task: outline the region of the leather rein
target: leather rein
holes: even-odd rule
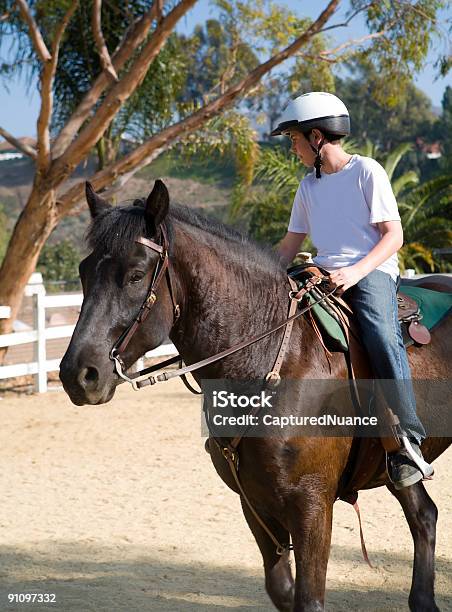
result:
[[[288,317],[283,321],[266,331],[216,354],[190,365],[182,367],[182,358],[179,354],[169,359],[129,375],[126,372],[126,367],[123,360],[123,355],[132,338],[136,332],[145,321],[157,300],[157,290],[165,276],[173,307],[173,326],[180,317],[181,311],[179,305],[176,301],[174,287],[170,271],[168,249],[169,244],[167,230],[163,222],[160,226],[161,244],[141,236],[134,241],[156,252],[159,256],[146,297],[137,315],[132,322],[121,335],[112,348],[109,357],[114,361],[117,374],[125,381],[129,382],[135,390],[180,376],[191,392],[198,394],[203,393],[194,389],[185,378],[187,373],[195,371],[235,353],[255,343],[284,328],[285,332],[272,370],[267,374],[266,379],[269,385],[277,385],[280,379],[279,371],[288,345],[294,321],[333,294],[337,288],[323,294],[320,299],[313,300],[305,307],[297,311],[297,307],[307,293],[322,281],[322,277],[312,277],[299,291],[295,282],[288,276],[291,289],[289,296],[290,301]],[[163,372],[155,376],[151,373],[178,362],[181,366],[177,369]]]

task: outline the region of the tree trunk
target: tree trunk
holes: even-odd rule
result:
[[[7,319],[0,319],[0,334],[11,332],[13,323],[16,317],[23,298],[24,289],[28,282],[30,275],[34,272],[41,250],[50,234],[58,222],[55,205],[55,191],[42,192],[35,184],[26,205],[17,222],[10,240],[8,248],[0,270],[0,305],[7,305],[11,307],[11,317]],[[6,353],[6,349],[0,349],[0,363],[2,362]]]

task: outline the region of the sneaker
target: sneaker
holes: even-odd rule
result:
[[[407,450],[404,448],[397,452],[387,455],[387,465],[389,478],[394,485],[395,489],[399,490],[412,485],[420,481],[424,478],[430,478],[434,472],[433,467],[425,462],[425,476],[421,471],[414,461],[410,457]],[[415,453],[423,460],[421,449],[417,443],[411,441],[411,445]]]

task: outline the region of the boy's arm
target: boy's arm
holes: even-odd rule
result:
[[[358,282],[400,249],[403,244],[403,230],[400,220],[378,222],[377,224],[381,234],[381,239],[367,255],[357,263],[350,266],[338,269],[331,273],[331,279],[337,286],[342,286],[344,291]]]
[[[286,265],[290,264],[299,250],[307,234],[301,233],[297,233],[288,231],[286,235],[279,244],[277,250]]]

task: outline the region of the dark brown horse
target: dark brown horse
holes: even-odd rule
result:
[[[162,222],[168,231],[170,268],[174,297],[168,282],[160,283],[156,302],[149,317],[130,342],[124,356],[126,367],[169,336],[188,365],[268,329],[286,317],[289,287],[285,269],[276,255],[220,224],[207,220],[184,208],[170,207],[166,187],[158,180],[151,194],[141,206],[111,207],[88,187],[87,194],[93,221],[87,238],[92,252],[79,266],[85,299],[70,345],[61,364],[60,378],[72,401],[78,405],[103,403],[112,400],[119,379],[109,355],[113,345],[129,325],[145,299],[159,255],[135,240],[143,236],[159,241]],[[281,435],[273,438],[244,438],[240,444],[240,478],[244,489],[257,512],[281,543],[292,540],[295,559],[295,580],[290,571],[288,554],[278,555],[273,542],[257,521],[242,498],[243,512],[263,556],[267,592],[278,610],[312,611],[324,609],[325,583],[330,544],[333,506],[354,450],[352,437],[287,437]],[[437,511],[422,482],[397,492],[389,483],[385,470],[384,453],[379,441],[374,440],[373,461],[368,465],[361,489],[386,485],[402,506],[413,536],[415,548],[413,579],[409,602],[411,610],[424,612],[438,610],[434,598],[434,557]],[[347,379],[347,372],[342,354],[333,354],[331,373],[321,345],[308,322],[303,317],[296,320],[281,374],[285,379]],[[197,372],[196,379],[262,379],[272,368],[283,332],[279,332]],[[413,378],[450,379],[452,319],[433,332],[433,343],[421,349],[409,349]],[[238,491],[227,463],[215,445],[211,445],[211,458],[217,472],[231,489]],[[450,439],[432,437],[424,442],[422,449],[427,460],[432,461],[449,446]],[[174,321],[173,297],[180,306],[180,317]],[[292,411],[302,414],[303,406],[301,397]]]

